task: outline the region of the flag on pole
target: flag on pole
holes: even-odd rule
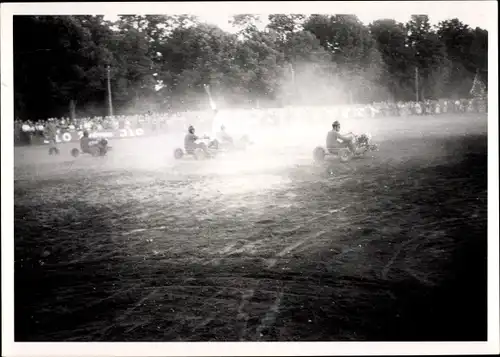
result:
[[[209,98],[210,106],[214,111],[216,109],[216,105],[212,98],[209,85],[205,84],[204,83],[204,87],[207,94]]]

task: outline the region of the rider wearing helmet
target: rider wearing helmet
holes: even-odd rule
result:
[[[188,132],[185,136],[184,141],[184,147],[187,153],[188,152],[193,152],[196,148],[200,148],[206,152],[208,154],[207,149],[205,144],[203,143],[197,143],[196,141],[200,139],[201,138],[196,135],[195,134],[195,129],[191,124],[188,128]]]
[[[353,153],[356,151],[356,147],[354,144],[354,135],[344,135],[340,133],[340,122],[336,120],[332,125],[332,130],[328,132],[326,140],[326,146],[328,150],[334,149],[342,147],[348,147]]]

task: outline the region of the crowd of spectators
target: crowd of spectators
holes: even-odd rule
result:
[[[39,136],[41,137],[45,135],[45,129],[48,122],[54,122],[59,133],[67,131],[82,131],[86,130],[92,132],[113,131],[128,128],[143,128],[147,127],[153,130],[163,129],[171,116],[167,113],[154,113],[150,112],[146,114],[136,115],[122,115],[97,117],[87,117],[71,119],[72,118],[49,118],[45,120],[40,119],[36,120],[22,120],[16,119],[14,123],[15,141],[17,142],[21,140],[21,136]]]
[[[90,117],[70,119],[71,118],[49,118],[46,120],[22,120],[16,119],[15,123],[23,132],[43,132],[46,124],[49,121],[53,121],[59,130],[87,130],[91,131],[114,130],[130,127],[140,127],[149,124],[159,124],[166,123],[169,115],[165,113],[146,113],[148,114],[136,115],[131,115],[127,116],[123,115],[98,117]]]
[[[418,102],[382,102],[365,105],[352,105],[337,107],[340,116],[347,118],[397,116],[432,115],[447,113],[487,112],[487,99],[470,99],[450,100],[446,99],[440,100],[429,100]],[[49,118],[54,122],[59,131],[107,131],[128,128],[136,128],[148,129],[152,131],[164,130],[174,121],[192,121],[204,116],[201,112],[167,113],[157,113],[149,112],[141,115],[123,115],[73,119],[67,118]],[[15,120],[15,133],[16,139],[23,134],[44,136],[46,120]],[[264,119],[272,119],[280,109],[262,109],[253,112],[260,112]]]
[[[364,117],[369,116],[373,117],[396,116],[436,115],[447,113],[475,113],[486,112],[487,104],[486,99],[473,98],[475,99],[466,99],[450,100],[446,99],[438,100],[427,100],[418,102],[414,101],[408,102],[385,102],[373,103],[368,106],[354,106],[351,115],[356,117],[359,116]]]

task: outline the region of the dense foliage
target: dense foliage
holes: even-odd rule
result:
[[[120,16],[117,22],[108,22],[101,16],[16,16],[14,20],[15,113],[18,118],[43,118],[51,116],[104,115],[108,113],[107,80],[109,74],[114,114],[205,108],[209,106],[203,85],[208,83],[219,106],[274,106],[295,103],[313,104],[343,102],[367,102],[385,100],[413,100],[416,96],[416,75],[418,67],[419,95],[421,99],[468,97],[475,75],[487,85],[487,31],[479,28],[472,29],[455,18],[432,27],[426,15],[414,16],[405,24],[388,19],[381,19],[366,26],[353,15],[269,15],[269,25],[259,31],[258,16],[244,14],[233,17],[232,23],[240,30],[235,34],[228,33],[215,26],[202,23],[192,16],[134,15]]]

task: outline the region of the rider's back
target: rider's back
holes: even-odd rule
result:
[[[326,140],[326,147],[329,148],[335,148],[340,146],[342,141],[339,137],[339,133],[337,131],[333,130],[332,130],[328,132]]]
[[[88,151],[90,147],[90,143],[91,139],[88,137],[82,137],[80,140],[80,146],[82,151]]]
[[[184,148],[188,150],[194,148],[195,144],[195,141],[199,138],[194,134],[189,133],[185,135],[184,142]]]

